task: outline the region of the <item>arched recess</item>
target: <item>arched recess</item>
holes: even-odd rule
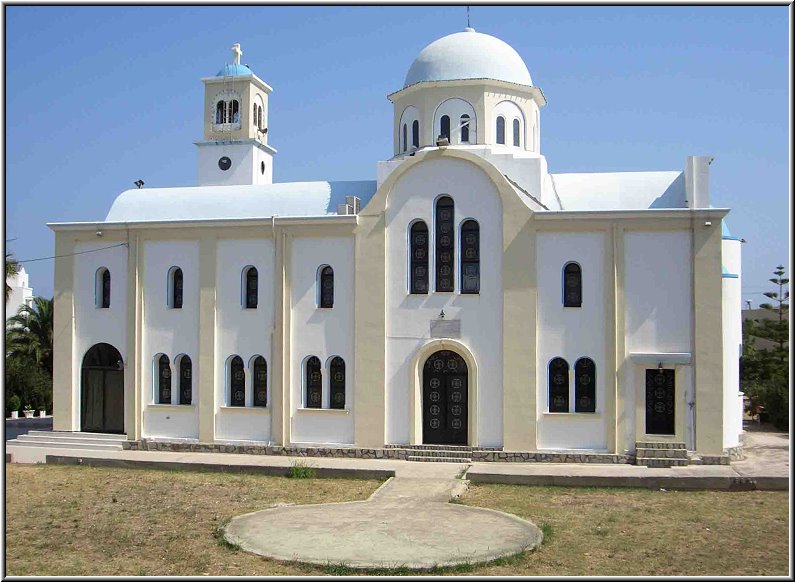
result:
[[[80,430],[85,432],[124,433],[124,366],[121,354],[114,346],[106,343],[99,343],[91,347],[83,357],[81,372],[81,401]]]
[[[441,120],[444,115],[449,116],[450,122],[450,144],[457,144],[466,143],[473,144],[477,143],[477,120],[474,108],[468,101],[460,98],[451,98],[444,101],[438,105],[434,114],[433,129],[434,127],[434,138],[442,133]],[[462,116],[468,115],[468,142],[462,142],[461,137],[461,132]]]
[[[496,129],[497,117],[504,117],[504,134],[505,139],[504,144],[509,147],[514,147],[514,134],[513,123],[515,119],[518,119],[520,124],[519,131],[520,143],[519,147],[524,150],[528,141],[526,137],[527,125],[523,111],[516,103],[512,101],[505,100],[498,103],[494,108],[492,112],[493,125]],[[496,132],[493,143],[497,143]]]
[[[417,108],[413,106],[407,106],[403,111],[398,126],[395,154],[401,153],[405,151],[411,151],[417,149],[419,142],[415,145],[414,141],[413,128],[415,122],[419,123],[419,112]],[[403,127],[406,126],[405,139],[405,149],[403,141]]]
[[[467,346],[458,340],[444,338],[431,340],[419,348],[412,359],[410,370],[410,427],[409,438],[412,445],[423,443],[422,418],[422,377],[423,367],[427,359],[437,351],[446,350],[452,351],[463,358],[468,370],[467,403],[467,415],[468,419],[467,436],[467,446],[478,446],[478,433],[477,429],[478,371],[476,360]]]

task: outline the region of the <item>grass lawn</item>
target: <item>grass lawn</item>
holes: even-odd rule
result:
[[[413,574],[405,569],[360,572],[338,564],[321,567],[277,562],[231,548],[220,540],[216,529],[233,516],[282,503],[313,503],[365,499],[381,484],[376,481],[332,479],[295,479],[250,475],[36,465],[6,464],[6,574],[11,575],[236,575]],[[475,484],[463,497],[463,504],[499,509],[529,519],[545,530],[545,542],[538,550],[483,566],[465,566],[430,573],[447,574],[550,576],[562,575],[788,575],[788,494],[784,492],[668,492],[633,489],[538,487]]]

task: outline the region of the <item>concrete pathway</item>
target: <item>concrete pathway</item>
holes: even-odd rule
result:
[[[512,515],[488,509],[470,507],[449,503],[450,499],[461,494],[466,488],[466,482],[455,478],[457,467],[453,464],[434,463],[447,473],[446,477],[392,477],[366,501],[312,505],[276,507],[233,518],[225,529],[225,539],[247,551],[278,560],[293,560],[318,564],[340,564],[360,568],[385,568],[406,567],[418,569],[488,561],[535,548],[541,543],[542,533],[534,524]]]

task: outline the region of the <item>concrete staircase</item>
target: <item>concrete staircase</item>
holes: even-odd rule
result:
[[[119,451],[123,449],[122,444],[126,439],[126,435],[97,433],[57,431],[46,431],[32,430],[25,434],[21,434],[16,438],[6,442],[6,451],[12,455],[13,462],[42,462],[47,453],[45,449],[91,450],[96,451]],[[22,459],[31,459],[26,461]]]
[[[688,466],[689,460],[685,443],[681,442],[656,442],[644,441],[642,442],[636,442],[635,464],[653,468],[667,468],[675,466]]]
[[[471,463],[471,452],[477,450],[498,450],[491,448],[474,447],[450,445],[441,445],[424,444],[420,445],[386,445],[385,448],[392,449],[397,449],[406,453],[407,460],[418,462],[437,462],[462,463]]]

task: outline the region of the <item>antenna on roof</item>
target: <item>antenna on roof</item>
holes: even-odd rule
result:
[[[470,6],[467,6],[467,28],[470,28]]]

